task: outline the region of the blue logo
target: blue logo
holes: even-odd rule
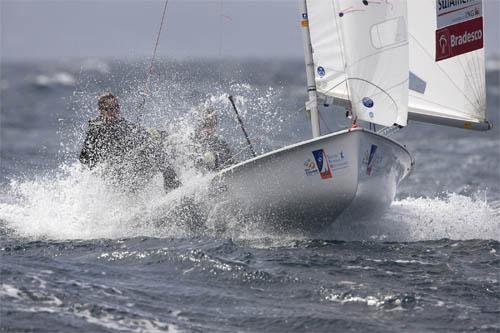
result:
[[[307,13],[302,13],[302,18],[304,19],[308,19]]]
[[[363,105],[368,108],[372,108],[374,106],[374,102],[371,98],[367,97],[364,97],[362,100]]]
[[[320,173],[321,179],[325,179],[332,178],[332,173],[331,168],[329,164],[327,155],[326,153],[323,149],[319,149],[312,152],[316,162],[317,167]]]
[[[369,117],[372,118],[374,117],[374,114],[371,110],[369,113]]]
[[[377,145],[372,144],[370,150],[369,156],[367,164],[367,168],[366,172],[368,176],[371,176],[372,172],[373,163],[375,154],[377,150]]]
[[[317,72],[320,77],[324,77],[326,73],[326,72],[324,68],[325,67],[320,66],[318,67],[317,68]]]

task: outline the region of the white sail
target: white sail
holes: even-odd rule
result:
[[[314,1],[309,0],[307,3],[307,9],[309,20],[309,29],[311,41],[313,48],[313,58],[315,66],[315,79],[317,92],[327,96],[348,100],[347,88],[344,57],[343,57],[341,36],[338,27],[333,1],[318,0]]]
[[[308,5],[308,13],[310,22],[311,40],[313,47],[318,91],[334,97],[347,98],[352,102],[353,113],[358,119],[387,126],[395,124],[405,126],[407,121],[408,91],[408,51],[406,14],[406,1],[399,1],[321,0],[309,0]],[[344,81],[347,80],[347,91]]]
[[[460,24],[460,20],[470,20],[464,23],[482,20],[481,0],[468,1],[467,8],[463,8],[464,16],[460,16],[460,8],[446,8],[450,17],[449,22],[443,21],[444,14],[437,13],[439,4],[436,0],[419,0],[417,1],[408,1],[408,21],[410,56],[410,76],[409,115],[410,119],[461,127],[471,128],[484,123],[486,119],[485,70],[484,59],[484,52],[482,48],[477,50],[454,56],[444,60],[436,61],[436,51],[445,51],[436,49],[436,30],[440,29],[447,24]],[[447,47],[446,43],[441,43],[442,48]],[[474,12],[477,17],[470,17]],[[482,129],[490,127],[484,125]],[[466,5],[454,5],[464,7]],[[481,29],[481,34],[485,33]]]

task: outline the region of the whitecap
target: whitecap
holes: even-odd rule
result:
[[[22,293],[21,290],[18,289],[11,285],[7,284],[2,284],[0,287],[0,297],[8,297],[17,299],[21,300],[23,298],[21,297]]]
[[[451,193],[443,197],[410,197],[394,201],[391,206],[381,218],[366,219],[360,220],[345,219],[341,218],[332,225],[326,236],[331,239],[358,240],[405,241],[415,241],[436,240],[445,238],[459,240],[481,239],[486,240],[492,239],[500,240],[500,229],[499,210],[495,205],[478,198],[455,193]]]

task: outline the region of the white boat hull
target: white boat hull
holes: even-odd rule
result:
[[[236,214],[264,221],[272,227],[317,231],[330,225],[343,212],[347,210],[356,217],[381,212],[389,206],[395,197],[397,186],[409,173],[413,164],[413,160],[409,152],[401,145],[387,137],[359,128],[341,131],[286,147],[235,165],[222,171],[214,180],[213,185],[220,190],[219,202],[224,202],[224,210]]]

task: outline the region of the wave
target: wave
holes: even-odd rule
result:
[[[410,241],[419,241],[445,239],[463,240],[480,239],[487,240],[491,239],[500,240],[500,209],[497,202],[488,203],[485,199],[480,199],[478,194],[469,196],[455,193],[449,193],[443,196],[435,197],[410,197],[394,201],[388,211],[380,219],[352,221],[340,219],[329,231],[329,236],[335,239],[352,240]]]
[[[12,181],[0,205],[0,219],[4,229],[14,237],[33,239],[52,239],[56,240],[147,237],[189,237],[194,235],[219,236],[252,241],[271,238],[278,240],[304,239],[304,234],[269,234],[259,228],[261,224],[243,223],[234,216],[214,214],[218,218],[213,220],[208,217],[219,207],[212,202],[208,193],[210,177],[191,173],[183,176],[183,186],[167,194],[163,192],[161,177],[155,178],[143,191],[131,193],[119,191],[107,185],[97,176],[76,163],[62,168],[59,175],[26,181]],[[498,205],[477,198],[451,193],[444,197],[428,198],[407,198],[396,201],[382,217],[369,220],[354,220],[342,217],[333,223],[327,233],[321,235],[322,238],[340,240],[415,241],[433,240],[446,238],[459,240],[476,239],[500,239],[498,232],[500,211]],[[206,227],[193,232],[192,224],[200,223],[202,219]]]
[[[35,78],[34,83],[35,86],[43,88],[56,87],[54,86],[72,87],[76,85],[76,81],[75,77],[71,74],[66,72],[60,72],[50,75],[39,75]]]
[[[62,167],[56,178],[50,176],[24,181],[11,181],[4,197],[6,202],[0,203],[0,217],[7,231],[18,237],[33,239],[54,239],[58,240],[73,239],[124,238],[140,236],[158,237],[185,236],[187,231],[184,227],[182,217],[171,215],[183,211],[179,208],[184,197],[202,195],[193,191],[204,188],[205,177],[191,175],[189,179],[183,179],[183,186],[165,195],[161,176],[153,179],[145,188],[138,192],[127,192],[107,184],[96,174],[76,163],[72,165]]]

